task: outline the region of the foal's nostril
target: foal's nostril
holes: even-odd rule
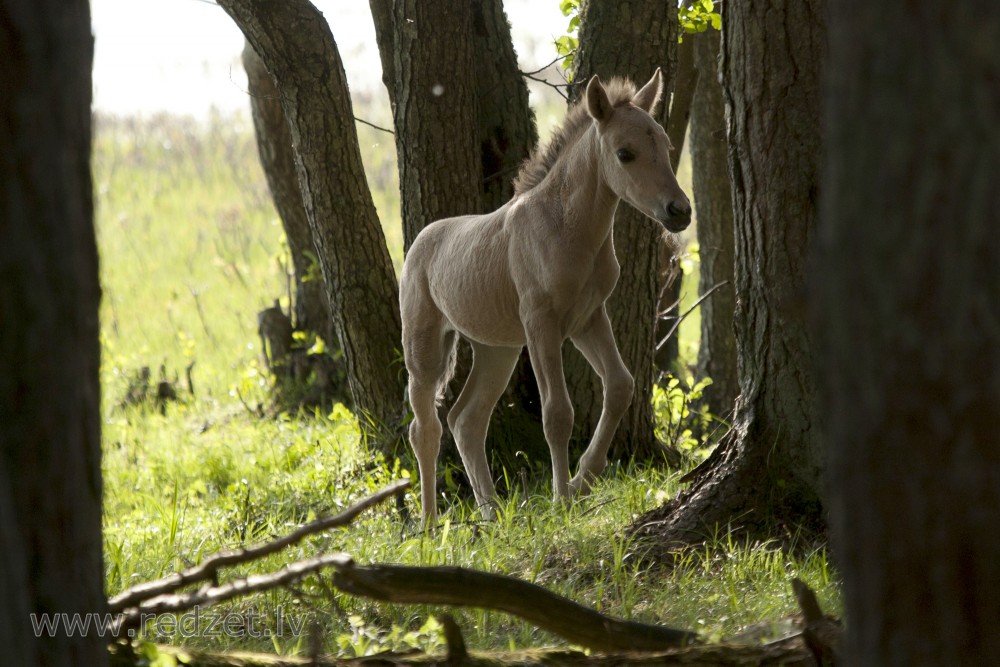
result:
[[[684,204],[678,205],[677,201],[671,201],[667,209],[671,217],[689,217],[691,213],[691,209],[690,205]]]

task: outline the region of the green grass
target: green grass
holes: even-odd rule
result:
[[[99,119],[94,160],[102,282],[102,363],[106,585],[109,594],[193,564],[214,551],[263,541],[339,508],[404,474],[406,462],[384,461],[368,452],[347,411],[339,405],[329,413],[259,419],[253,409],[267,400],[269,382],[259,360],[255,313],[288,292],[282,234],[257,159],[249,120],[215,117],[201,123],[166,117],[142,121]],[[795,609],[787,580],[796,574],[816,588],[826,609],[839,610],[839,594],[823,552],[791,557],[772,545],[739,546],[717,537],[709,550],[687,552],[680,566],[670,571],[646,571],[634,547],[621,539],[623,526],[677,492],[677,476],[638,467],[612,467],[587,499],[567,507],[549,501],[547,471],[533,471],[526,489],[515,470],[499,485],[506,498],[498,522],[485,523],[450,489],[442,529],[429,537],[403,521],[391,503],[363,515],[351,528],[311,538],[284,553],[224,576],[275,570],[296,559],[324,552],[346,551],[362,563],[450,564],[516,575],[614,615],[695,629],[710,637],[729,636],[751,622],[782,617]],[[323,577],[313,577],[294,588],[222,605],[236,619],[263,613],[273,629],[276,611],[320,629],[325,650],[349,655],[412,645],[431,648],[442,642],[429,608],[380,604],[337,594]],[[367,169],[395,261],[402,257],[392,141],[372,130],[361,139]],[[501,614],[470,610],[453,612],[474,649],[559,643],[556,639]],[[149,406],[120,406],[131,377],[148,365],[155,379],[178,376],[181,402],[171,403],[163,414]],[[301,653],[309,643],[308,633],[271,639],[195,636],[162,638],[193,646]],[[193,361],[194,396],[185,391],[184,369]],[[659,397],[659,414],[669,414],[670,399]],[[405,499],[412,516],[419,513],[412,492]],[[681,345],[689,362],[693,347]]]

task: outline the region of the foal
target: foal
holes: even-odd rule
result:
[[[507,385],[521,350],[526,344],[540,391],[544,433],[552,457],[554,498],[588,492],[591,481],[604,470],[611,438],[631,400],[634,383],[620,356],[604,305],[620,276],[611,236],[615,210],[621,198],[675,233],[687,228],[692,210],[670,167],[667,135],[651,115],[661,96],[663,78],[659,69],[639,92],[627,80],[613,79],[606,88],[596,75],[589,82],[584,100],[570,109],[564,124],[544,151],[535,151],[515,181],[515,196],[494,213],[442,219],[427,226],[417,237],[405,258],[400,285],[403,347],[409,378],[409,398],[414,414],[409,433],[420,471],[423,518],[426,527],[436,523],[436,464],[442,431],[435,405],[452,373],[457,334],[467,338],[473,349],[473,368],[447,419],[483,514],[492,518],[495,490],[486,457],[485,439],[492,410]],[[573,412],[564,378],[561,347],[568,337],[600,376],[604,387],[603,412],[574,478],[569,478],[568,445],[573,425]]]

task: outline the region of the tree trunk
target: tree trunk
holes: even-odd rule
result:
[[[661,288],[661,256],[674,254],[664,249],[667,242],[676,245],[676,237],[668,237],[661,225],[623,203],[617,211],[614,238],[616,253],[621,265],[621,274],[617,287],[608,301],[608,311],[623,360],[635,379],[636,390],[631,404],[614,437],[612,447],[616,455],[646,458],[664,452],[655,436],[651,401],[655,368],[654,361],[656,317]],[[668,3],[651,3],[638,0],[592,0],[584,5],[576,57],[572,98],[578,97],[591,76],[597,73],[604,81],[616,76],[626,76],[640,84],[648,79],[657,67],[661,67],[665,76],[664,99],[669,99],[674,77],[678,23],[676,7]],[[577,445],[585,445],[599,418],[603,399],[603,390],[597,376],[572,345],[568,343],[564,349],[567,382],[576,412]],[[668,104],[662,103],[657,113],[657,120],[667,127]]]
[[[90,167],[92,34],[88,3],[42,0],[30,3],[3,3],[0,34],[0,244],[0,532],[0,641],[5,665],[107,665],[107,644],[95,633],[71,636],[60,628],[51,637],[34,633],[30,614],[90,614],[104,611],[101,521],[100,414],[98,305],[100,298]]]
[[[486,0],[428,3],[421,0],[370,0],[386,83],[394,109],[406,248],[425,225],[446,216],[493,211],[511,198],[513,177],[538,140],[528,100],[528,91],[518,66],[505,13],[499,0]],[[496,407],[488,432],[487,447],[495,461],[511,469],[517,465],[516,452],[525,451],[533,461],[549,455],[542,431],[537,388],[524,352],[505,396]],[[471,351],[464,342],[460,345],[458,365],[442,408],[445,412],[462,388],[471,366]],[[457,97],[447,100],[433,97],[433,86],[443,80]]]
[[[660,277],[661,289],[657,310],[655,337],[656,344],[654,360],[658,378],[662,378],[664,373],[676,373],[679,359],[679,329],[675,327],[680,310],[682,279],[677,260],[681,248],[675,244],[666,244],[661,257]],[[674,90],[670,103],[667,131],[671,146],[670,153],[671,168],[677,174],[688,129],[693,97],[697,85],[698,73],[694,66],[692,36],[688,35],[677,47],[677,63]]]
[[[257,145],[262,165],[276,209],[283,225],[293,265],[295,286],[294,315],[296,329],[316,332],[331,346],[337,345],[328,298],[322,280],[309,275],[318,257],[299,187],[291,136],[282,108],[278,91],[264,64],[248,41],[244,49],[242,59],[248,80],[248,89]]]
[[[671,168],[676,172],[679,166],[688,131],[693,99],[696,90],[699,73],[694,64],[694,35],[685,35],[683,41],[678,44],[676,57],[677,61],[673,94],[670,100],[669,119],[667,130],[671,146],[670,151]]]
[[[482,181],[481,199],[478,208],[467,212],[487,212],[497,209],[513,196],[512,181],[520,166],[530,154],[538,140],[533,113],[529,104],[527,87],[520,72],[510,33],[510,27],[500,0],[472,0],[472,40],[470,44],[462,37],[458,44],[468,44],[472,50],[471,58],[474,66],[472,73],[478,116],[477,139],[479,143]],[[383,80],[395,111],[397,89],[401,84],[396,60],[404,60],[408,67],[414,66],[413,61],[396,57],[402,50],[396,46],[401,30],[394,24],[394,0],[369,0],[383,69]],[[433,55],[445,60],[445,72],[450,71],[454,64],[447,51]],[[446,146],[435,151],[432,158],[439,160],[441,154],[451,149]],[[467,71],[459,74],[463,81],[470,75]],[[464,7],[459,7],[464,16]]]
[[[476,0],[472,3],[475,34],[475,76],[479,105],[478,134],[483,178],[482,187],[482,211],[496,210],[513,197],[513,179],[538,142],[534,113],[530,106],[528,88],[520,70],[511,37],[510,27],[501,0]],[[495,408],[487,438],[487,448],[496,462],[511,471],[523,467],[524,459],[518,453],[525,453],[530,461],[549,461],[549,453],[542,428],[541,405],[536,382],[526,348],[521,355],[506,392]],[[459,369],[453,389],[458,392],[468,372],[467,362]]]
[[[1000,239],[995,230],[1000,201],[1000,98],[996,82],[1000,66],[1000,12],[994,3],[980,2],[960,7],[940,1],[868,3],[856,0],[833,5],[826,103],[827,143],[818,265],[814,275],[819,299],[813,317],[820,340],[829,463],[831,529],[843,579],[848,621],[844,665],[995,665],[1000,655],[1000,542],[996,535],[1000,504],[1000,325],[995,310],[1000,301]],[[876,26],[892,26],[889,39]]]
[[[273,3],[262,0],[221,0],[220,4],[235,21],[274,77],[291,134],[303,202],[321,265],[337,338],[343,347],[351,390],[361,426],[370,431],[383,451],[393,452],[402,414],[403,378],[398,351],[401,331],[398,307],[398,288],[383,234],[365,179],[343,65],[328,26],[321,13],[306,0]]]
[[[733,212],[727,158],[725,107],[718,75],[718,61],[721,34],[715,30],[686,37],[693,42],[695,65],[699,73],[698,83],[692,105],[690,140],[693,185],[700,259],[700,296],[721,283],[729,283],[715,290],[701,305],[701,338],[698,357],[698,376],[711,378],[713,383],[704,390],[704,398],[712,414],[729,421],[738,392],[736,343],[733,332],[733,314],[735,310]]]
[[[666,505],[637,520],[632,531],[653,538],[665,549],[702,540],[722,528],[751,537],[775,535],[779,526],[793,525],[808,530],[822,530],[820,487],[822,459],[805,303],[806,256],[816,217],[817,169],[821,146],[819,84],[825,42],[822,0],[784,0],[765,4],[723,3],[722,73],[729,121],[729,159],[735,218],[735,246],[737,310],[734,315],[741,395],[737,402],[732,431],[711,457],[689,476],[694,485]]]
[[[476,89],[472,39],[473,15],[471,4],[465,0],[428,2],[424,0],[393,0],[394,86],[394,123],[400,178],[401,202],[405,248],[409,248],[419,232],[428,224],[441,218],[483,212],[480,194],[483,177],[480,160],[477,126],[479,100]]]
[[[292,263],[295,289],[292,304],[294,323],[290,322],[278,304],[258,314],[259,332],[269,366],[277,381],[273,386],[272,395],[279,409],[294,409],[300,406],[321,405],[336,400],[352,406],[349,388],[346,383],[344,364],[325,287],[318,270],[318,257],[299,187],[291,136],[274,82],[261,59],[248,41],[244,48],[242,61],[247,74],[249,95],[257,145],[262,167],[286,236]],[[326,343],[326,352],[312,355],[304,345],[293,346],[292,330],[317,335]],[[287,350],[283,359],[272,359],[277,348],[275,333],[287,337]],[[267,325],[277,321],[277,331]]]
[[[482,211],[493,211],[509,201],[513,194],[513,180],[524,161],[528,158],[538,141],[534,115],[529,103],[529,92],[520,70],[511,38],[510,25],[504,12],[501,0],[474,0],[473,5],[475,79],[479,104],[478,132],[483,180]]]

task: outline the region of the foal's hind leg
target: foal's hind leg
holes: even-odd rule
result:
[[[442,428],[436,409],[436,384],[418,381],[411,375],[409,382],[409,397],[414,416],[409,428],[410,442],[417,459],[421,486],[421,503],[423,523],[426,528],[433,526],[437,521],[436,494],[436,464],[440,447]]]
[[[437,522],[436,495],[436,464],[440,447],[442,428],[437,412],[437,393],[447,371],[453,349],[454,333],[443,333],[439,326],[424,329],[414,334],[404,329],[404,354],[409,377],[408,388],[409,399],[414,416],[409,428],[410,442],[418,462],[421,486],[421,503],[424,527],[429,528]]]
[[[472,483],[477,503],[485,518],[491,519],[495,502],[495,490],[485,451],[485,440],[491,415],[497,402],[507,385],[520,352],[520,348],[494,347],[473,343],[473,366],[462,392],[448,415],[448,423],[453,434],[467,473]]]
[[[577,473],[570,482],[571,493],[588,493],[591,482],[603,471],[607,464],[607,454],[612,437],[630,403],[634,388],[634,380],[622,361],[605,308],[602,306],[594,315],[585,329],[572,337],[573,343],[582,353],[601,378],[604,389],[603,408],[598,424],[587,448],[581,457]]]

